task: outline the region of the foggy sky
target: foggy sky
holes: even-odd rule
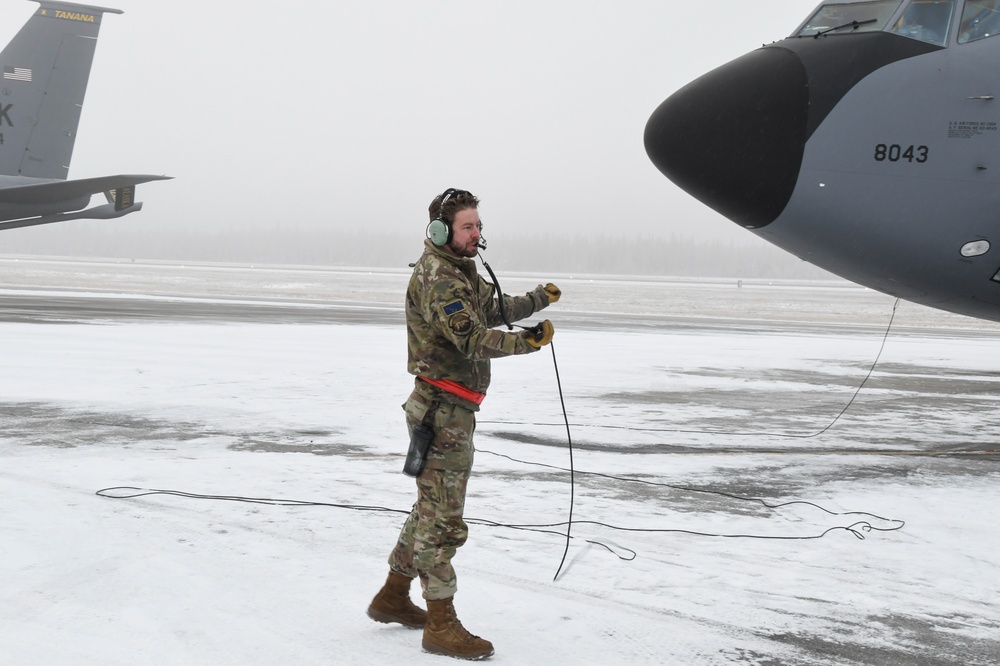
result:
[[[482,199],[481,213],[489,231],[523,234],[619,233],[633,236],[680,234],[701,240],[764,243],[680,191],[657,172],[645,155],[642,139],[646,120],[660,102],[688,81],[750,50],[789,35],[817,3],[800,0],[718,0],[714,2],[552,0],[491,2],[291,0],[284,2],[220,0],[108,0],[103,4],[125,10],[124,15],[105,15],[70,172],[71,179],[119,173],[167,174],[176,180],[139,186],[137,199],[146,202],[143,211],[116,221],[63,223],[177,229],[284,229],[292,238],[332,227],[422,238],[429,199],[448,186],[469,189]],[[5,44],[39,5],[21,0],[1,0],[0,37]],[[54,234],[62,224],[3,234]]]

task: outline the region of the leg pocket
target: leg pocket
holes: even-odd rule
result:
[[[427,398],[414,390],[402,406],[408,420],[412,423],[420,423],[424,421],[426,415],[432,404]]]
[[[449,562],[455,551],[467,541],[468,529],[463,517],[469,474],[463,471],[435,470],[425,470],[417,480],[418,492],[418,501],[416,506],[417,524],[414,536],[417,551],[437,551],[432,555],[428,555],[438,562]],[[426,561],[423,569],[429,568]]]
[[[433,418],[435,437],[429,451],[427,466],[432,468],[456,471],[471,470],[473,462],[473,432],[475,425],[473,413],[459,406],[443,403],[436,410]]]

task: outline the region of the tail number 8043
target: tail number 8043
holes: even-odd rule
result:
[[[914,162],[922,164],[927,162],[929,158],[929,149],[927,145],[917,146],[911,145],[907,147],[896,144],[889,145],[885,144],[878,144],[875,148],[874,157],[875,161],[880,162],[888,161],[893,162],[906,161],[912,163]]]

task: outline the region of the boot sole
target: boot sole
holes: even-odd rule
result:
[[[423,642],[422,645],[423,651],[432,654],[447,656],[459,659],[474,661],[486,659],[494,655],[494,649],[486,653],[467,655],[453,652],[432,643]]]
[[[399,624],[410,629],[423,629],[425,624],[416,624],[404,621],[396,616],[385,613],[369,607],[367,614],[369,618],[377,622],[388,624]]]

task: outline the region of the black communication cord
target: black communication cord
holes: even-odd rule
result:
[[[764,540],[818,540],[832,532],[840,530],[848,531],[861,540],[865,539],[864,532],[875,531],[885,532],[899,530],[905,525],[904,521],[886,518],[865,512],[833,512],[815,503],[799,500],[775,504],[771,504],[760,498],[743,497],[719,491],[677,486],[663,483],[591,472],[580,473],[628,482],[639,483],[715,495],[737,500],[758,503],[772,510],[796,504],[808,505],[834,516],[858,515],[899,524],[890,528],[878,528],[865,521],[859,521],[847,526],[835,526],[815,535],[762,535],[713,533],[671,528],[639,528],[625,527],[599,521],[577,520],[545,524],[510,524],[488,519],[465,517],[467,523],[554,535],[562,537],[568,535],[554,529],[575,524],[588,524],[622,532],[674,533],[717,538],[742,538]],[[226,501],[274,506],[301,507],[327,507],[360,511],[408,515],[412,509],[397,509],[383,506],[232,495],[202,494],[169,489],[159,489],[130,486],[115,486],[98,490],[94,493],[102,498],[123,500],[158,495],[215,501]],[[637,552],[624,546],[617,547],[627,555],[598,540],[584,539],[587,543],[603,547],[623,561],[635,560]],[[562,471],[570,471],[565,468],[540,463],[524,461],[485,450],[477,450],[525,464],[540,466]]]
[[[169,489],[158,489],[129,486],[115,486],[97,490],[94,494],[102,498],[124,500],[159,495],[215,501],[226,501],[273,506],[304,507],[326,507],[360,511],[409,515],[413,509],[398,509],[381,506],[288,499],[227,495],[202,494]],[[508,524],[488,519],[464,517],[464,522],[491,527],[497,527],[555,535],[561,537],[565,534],[550,528],[568,525],[564,523],[533,525],[529,524]],[[624,555],[610,546],[600,541],[585,539],[587,542],[604,548],[622,560],[628,561],[635,560],[637,552],[624,546],[617,547],[628,554]],[[604,525],[612,529],[627,529],[609,525]],[[821,538],[816,536],[803,538]]]
[[[510,321],[507,315],[504,299],[497,277],[493,270],[480,253],[479,257],[490,276],[493,281],[494,290],[497,297],[499,311],[502,319],[508,330],[513,330],[514,326]],[[485,245],[481,243],[480,248],[485,250]]]
[[[561,384],[561,380],[555,353],[554,343],[550,341],[553,362],[561,406],[564,418],[568,443],[570,483],[571,493],[568,520],[566,524],[566,543],[561,560],[553,581],[558,580],[567,556],[570,544],[575,502],[575,470],[571,432]]]
[[[818,431],[811,433],[796,433],[746,432],[721,430],[641,427],[601,424],[588,424],[572,423],[572,427],[600,429],[623,430],[639,432],[652,432],[723,435],[741,437],[758,437],[762,436],[791,439],[808,439],[817,437],[827,432],[846,414],[872,376],[884,350],[900,301],[897,297],[894,305],[890,319],[882,338],[880,349],[866,375],[846,404],[830,423]],[[550,427],[560,425],[552,423],[508,421],[492,420],[481,420],[480,424],[501,425],[524,425]]]
[[[566,542],[562,557],[553,581],[558,580],[567,556],[572,537],[571,533],[573,522],[573,514],[575,503],[575,482],[572,437],[562,389],[554,343],[550,341],[549,345],[551,350],[559,396],[566,429],[570,466],[570,487],[571,493],[568,519],[566,523]],[[507,315],[504,300],[504,296],[495,273],[479,252],[480,259],[491,277],[497,298],[500,315],[509,330],[514,328]],[[486,245],[484,241],[480,245],[480,249],[485,249]],[[536,329],[536,335],[541,335],[541,331]],[[532,330],[525,327],[520,327],[526,330]]]
[[[573,470],[573,474],[580,474],[624,482],[663,487],[686,492],[715,495],[735,500],[756,503],[773,510],[795,505],[803,505],[812,507],[833,516],[863,516],[885,522],[899,524],[893,528],[876,528],[866,521],[860,521],[846,527],[839,526],[830,528],[817,536],[773,536],[721,534],[675,529],[624,528],[595,521],[573,521],[579,524],[595,524],[617,530],[637,532],[675,532],[703,536],[726,538],[743,538],[789,540],[817,539],[832,531],[845,530],[852,532],[856,537],[863,540],[864,536],[857,530],[886,532],[900,530],[905,525],[905,521],[883,517],[869,512],[852,511],[848,512],[835,512],[813,502],[802,500],[795,500],[772,504],[761,498],[748,497],[714,490],[658,482],[591,471]],[[537,466],[560,471],[572,471],[561,467],[544,463],[521,460],[508,455],[478,448],[476,453],[485,453],[521,464]]]
[[[863,531],[892,531],[900,529],[905,525],[904,521],[892,520],[864,512],[835,513],[811,502],[794,501],[771,505],[762,499],[744,497],[721,492],[673,485],[598,473],[590,472],[591,475],[626,482],[646,483],[689,492],[709,493],[737,500],[758,502],[771,510],[796,504],[802,504],[812,506],[832,515],[863,515],[884,521],[899,523],[895,528],[876,528],[866,521],[860,521],[847,527],[834,527],[822,533],[820,538],[832,530],[845,529],[860,539],[864,539]],[[558,580],[568,553],[571,537],[570,532],[574,522],[573,517],[575,502],[575,471],[571,430],[565,403],[554,345],[550,343],[560,402],[566,430],[570,465],[569,470],[539,463],[532,463],[479,448],[483,452],[508,459],[518,463],[536,465],[569,472],[571,493],[568,522],[549,525],[551,527],[566,526],[566,545],[558,568],[553,580]],[[897,298],[878,353],[866,376],[845,406],[827,426],[818,432],[804,437],[814,437],[827,432],[848,410],[872,375],[885,347],[899,303]],[[727,538],[760,538],[797,539],[813,537],[764,537],[753,535],[731,535],[713,534],[684,530],[654,530],[635,528],[621,528],[594,521],[578,521],[578,524],[599,525],[625,531],[653,531],[676,532],[702,536],[713,536]],[[495,283],[496,277],[484,261]],[[712,431],[694,431],[707,434]],[[766,433],[754,433],[759,436]]]
[[[688,492],[710,494],[735,500],[758,503],[772,511],[798,504],[814,507],[833,516],[861,516],[896,524],[887,528],[876,527],[866,520],[859,520],[847,526],[834,526],[817,535],[792,536],[783,535],[723,534],[671,528],[629,528],[593,520],[573,520],[575,500],[575,470],[571,432],[554,347],[550,342],[559,395],[568,439],[570,465],[568,469],[542,463],[525,461],[483,449],[478,451],[507,459],[520,464],[533,465],[570,473],[571,496],[568,521],[545,524],[507,524],[487,519],[465,518],[466,522],[487,526],[565,536],[566,544],[559,566],[553,580],[558,580],[568,553],[573,524],[587,524],[624,532],[673,533],[720,538],[743,538],[765,540],[808,540],[821,539],[831,532],[842,530],[849,532],[862,541],[870,531],[886,532],[900,530],[905,526],[905,521],[886,518],[867,512],[834,512],[812,502],[798,500],[772,504],[760,498],[746,497],[724,492],[586,471],[579,473],[618,481],[664,487]],[[186,498],[229,501],[280,506],[327,507],[364,511],[409,514],[411,510],[397,509],[381,506],[226,495],[211,495],[164,489],[151,489],[128,486],[117,486],[97,490],[95,495],[111,499],[129,499],[154,495],[168,495]],[[899,302],[897,298],[879,353],[867,375],[849,402],[825,429],[810,435],[771,435],[790,437],[814,437],[830,429],[849,408],[874,371],[885,345]],[[619,547],[629,555],[624,555],[605,543],[585,538],[586,543],[601,546],[622,560],[631,561],[637,556],[636,551],[625,547]],[[483,261],[493,279],[498,295],[501,316],[510,329],[514,328],[507,319],[502,293],[491,268]],[[616,426],[620,429],[672,432],[692,432],[710,434],[750,435],[751,433],[720,433],[666,429],[632,428]],[[566,527],[565,534],[554,529]],[[758,436],[769,433],[752,433]],[[491,422],[514,424],[516,422]]]

